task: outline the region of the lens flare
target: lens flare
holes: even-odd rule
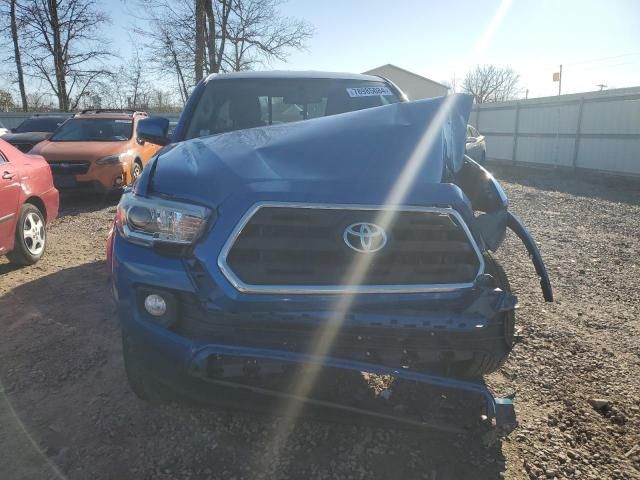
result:
[[[430,150],[438,144],[443,126],[455,104],[454,96],[446,97],[434,119],[429,125],[407,160],[387,196],[384,205],[387,209],[382,209],[373,223],[387,232],[392,228],[397,212],[393,207],[400,207],[411,188]],[[291,396],[282,404],[282,416],[272,434],[269,450],[271,456],[280,457],[304,405],[299,398],[307,398],[316,383],[322,367],[317,364],[306,365],[296,377]],[[336,303],[332,311],[330,320],[320,329],[311,343],[314,347],[310,354],[324,357],[330,351],[336,337],[341,330],[344,319],[350,311],[355,297],[353,293],[336,296]],[[511,4],[511,0],[503,0],[494,15],[488,26],[478,40],[474,49],[477,54],[483,53],[505,16]],[[371,265],[372,255],[355,256],[355,258],[343,283],[351,285],[359,285],[364,280]],[[263,471],[257,452],[254,461],[255,471]]]

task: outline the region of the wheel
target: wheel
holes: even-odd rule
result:
[[[494,325],[495,335],[491,335],[488,341],[484,342],[478,350],[473,352],[473,358],[469,361],[459,363],[452,366],[454,375],[464,377],[479,377],[498,370],[505,362],[513,346],[515,331],[515,310],[499,313],[498,322]],[[484,258],[485,262],[485,272],[493,276],[496,281],[497,287],[508,292],[512,291],[506,274],[503,267],[488,253]]]
[[[132,169],[131,173],[132,177],[132,183],[139,178],[139,177],[142,173],[143,169],[143,167],[139,160],[136,159],[133,163],[132,165]]]
[[[123,330],[122,335],[122,343],[125,371],[129,385],[134,394],[140,399],[147,402],[155,404],[161,404],[169,402],[173,398],[170,391],[163,385],[158,382],[150,375],[147,367],[142,357],[136,347],[127,334]]]
[[[15,235],[15,242],[14,249],[6,255],[11,263],[22,265],[31,265],[37,262],[43,255],[45,251],[47,237],[46,228],[46,224],[43,213],[34,205],[27,203],[22,206],[16,226]]]

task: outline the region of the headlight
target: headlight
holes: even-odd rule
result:
[[[131,193],[125,193],[117,207],[116,224],[121,235],[125,238],[135,243],[150,246],[158,242],[177,245],[189,245],[194,243],[202,233],[211,214],[211,210],[201,206],[155,198],[147,198],[139,197]]]
[[[99,165],[114,165],[123,162],[124,158],[124,154],[119,154],[121,155],[114,155],[100,158],[96,160],[96,164]]]

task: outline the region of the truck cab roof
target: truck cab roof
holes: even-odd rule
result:
[[[205,83],[214,80],[241,79],[324,79],[378,81],[383,77],[372,75],[335,72],[311,71],[297,71],[276,70],[272,71],[247,71],[211,74],[205,79]]]

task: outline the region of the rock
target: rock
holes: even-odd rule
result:
[[[628,452],[626,452],[624,456],[627,458],[629,458],[633,453],[637,451],[640,447],[637,443],[636,445],[631,448]]]
[[[609,410],[611,405],[611,403],[608,399],[602,398],[590,398],[588,401],[595,410],[602,411]]]

